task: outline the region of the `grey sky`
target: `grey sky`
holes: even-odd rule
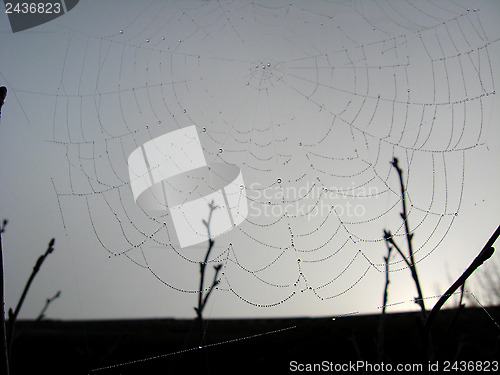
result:
[[[180,249],[170,216],[155,217],[134,202],[129,180],[127,160],[132,151],[152,138],[195,124],[207,163],[231,163],[241,167],[250,209],[248,220],[227,234],[217,238],[213,261],[226,263],[220,287],[206,311],[212,317],[323,315],[376,312],[381,303],[384,276],[381,272],[385,246],[381,239],[383,229],[391,229],[402,242],[401,206],[398,181],[389,161],[398,156],[407,179],[418,264],[425,296],[434,296],[464,270],[498,225],[500,206],[496,191],[499,184],[499,106],[495,90],[500,66],[499,27],[500,6],[494,1],[466,2],[422,2],[196,1],[104,2],[82,0],[71,12],[51,22],[13,35],[5,14],[0,15],[0,83],[9,89],[0,124],[1,213],[10,222],[3,237],[7,306],[14,306],[35,261],[52,237],[56,237],[56,251],[48,259],[31,290],[22,316],[35,318],[46,299],[61,288],[62,294],[47,313],[57,318],[192,317],[199,274],[197,262],[203,258],[205,245]],[[413,309],[414,288],[401,260],[394,258],[390,298],[393,311]]]

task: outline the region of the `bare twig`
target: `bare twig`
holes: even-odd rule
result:
[[[8,222],[5,218],[0,229],[0,292],[1,314],[0,332],[2,345],[1,352],[2,361],[1,372],[5,374],[9,375],[9,360],[6,329],[5,316],[4,284],[3,259],[2,239],[1,237],[3,232],[5,231],[5,227]],[[2,103],[3,105],[3,98]]]
[[[476,286],[483,300],[485,300],[488,305],[500,305],[500,260],[497,256],[497,259],[490,259],[477,273]],[[476,305],[477,305],[477,300],[468,293],[466,297],[468,301]]]
[[[404,224],[408,250],[408,256],[406,256],[402,249],[396,242],[393,235],[390,231],[384,230],[384,239],[388,249],[394,248],[402,258],[411,273],[418,295],[415,301],[420,307],[421,311],[421,318],[417,322],[421,336],[424,353],[430,345],[430,342],[423,328],[423,323],[426,319],[427,313],[425,306],[424,300],[415,262],[412,242],[413,238],[413,234],[410,230],[406,200],[406,191],[403,179],[403,172],[398,163],[398,159],[394,157],[391,164],[396,170],[398,174],[400,184],[402,207],[402,211],[400,214]],[[381,325],[379,327],[379,339],[383,337],[383,321],[381,321]],[[388,279],[388,275],[386,275],[386,289],[384,293],[384,298],[386,298]],[[379,358],[384,354],[381,347],[379,350]],[[385,308],[382,313],[385,314]],[[389,267],[387,263],[385,267]],[[379,345],[383,345],[383,343],[379,343]]]
[[[5,218],[0,229],[0,294],[1,312],[0,332],[2,345],[1,352],[2,364],[0,368],[1,373],[3,374],[9,375],[9,361],[8,343],[6,326],[5,317],[5,308],[4,285],[3,256],[2,242],[1,235],[5,230],[5,227],[8,222]],[[7,88],[4,86],[0,86],[0,119],[1,117],[1,110],[3,106],[7,93]]]
[[[465,271],[446,292],[438,301],[433,308],[427,319],[425,323],[425,329],[428,331],[436,315],[440,309],[452,294],[454,294],[457,289],[461,287],[470,276],[488,259],[493,255],[494,251],[493,245],[494,243],[500,235],[500,225],[487,242],[479,254]]]
[[[0,89],[0,117],[1,115],[1,110],[4,103],[5,97],[6,99],[7,92],[7,88],[5,86],[1,86]]]
[[[208,299],[212,292],[214,288],[218,285],[220,281],[218,278],[219,273],[223,265],[219,264],[214,266],[215,274],[211,285],[208,290],[204,296],[204,281],[206,268],[212,248],[213,248],[214,242],[211,237],[210,227],[210,223],[212,218],[213,211],[219,207],[214,205],[212,201],[209,205],[210,212],[209,213],[208,221],[202,220],[207,229],[208,239],[208,248],[205,257],[204,261],[199,263],[200,265],[200,281],[198,295],[198,306],[194,308],[196,312],[199,325],[200,333],[200,345],[203,345],[204,332],[203,315],[203,311],[207,303]]]
[[[384,230],[384,238],[388,247],[389,247],[389,244],[393,246],[397,251],[400,255],[401,257],[408,267],[410,269],[412,268],[412,264],[404,254],[400,247],[398,245],[394,240],[392,233],[389,231]]]
[[[386,311],[386,307],[388,299],[388,287],[390,283],[389,276],[389,265],[392,249],[392,247],[388,246],[388,253],[387,257],[384,257],[385,265],[385,272],[386,276],[384,292],[383,301],[383,307],[382,312],[384,315]]]
[[[215,274],[214,272],[214,277],[211,285],[208,291],[203,300],[203,302],[202,306],[204,307],[206,304],[208,299],[214,288],[218,285],[220,281],[218,278],[218,274],[221,268],[222,268],[222,264],[219,264],[214,266]]]
[[[46,301],[45,306],[44,306],[36,320],[36,321],[40,321],[45,318],[45,315],[44,315],[50,304],[56,299],[60,297],[61,293],[61,291],[58,291],[53,297],[49,298],[46,299]]]
[[[399,178],[402,196],[402,205],[403,211],[400,215],[404,223],[408,249],[408,258],[403,252],[396,242],[390,231],[384,230],[384,239],[389,250],[388,255],[390,255],[390,244],[398,252],[410,270],[417,290],[418,296],[415,301],[420,305],[422,313],[422,319],[417,322],[420,328],[422,343],[423,354],[429,358],[433,358],[433,347],[430,332],[430,328],[438,312],[451,295],[455,293],[458,288],[462,287],[459,307],[442,341],[443,344],[449,335],[454,324],[460,312],[464,307],[462,303],[463,299],[464,284],[469,277],[488,259],[493,255],[494,251],[493,244],[500,235],[500,226],[499,226],[478,255],[467,269],[436,303],[428,316],[426,312],[423,296],[417,272],[412,243],[413,235],[410,230],[406,205],[406,195],[402,170],[398,164],[398,159],[394,158],[391,164],[397,171]],[[385,307],[387,295],[387,288],[389,281],[386,274],[386,285],[384,293],[384,304],[382,314],[385,315]],[[382,324],[382,320],[379,329],[379,342],[381,336],[383,339]],[[379,357],[384,353],[380,351],[383,343],[379,343]],[[386,273],[388,266],[388,256],[386,259]]]
[[[441,341],[434,355],[432,359],[439,358],[440,354],[447,343],[453,329],[460,313],[464,310],[465,306],[463,303],[465,284],[462,284],[461,289],[459,301],[457,308],[453,317],[445,332],[442,337]]]
[[[22,294],[14,311],[11,309],[9,309],[9,319],[7,327],[7,333],[8,351],[10,355],[14,335],[15,323],[29,289],[35,277],[39,271],[46,257],[54,251],[54,247],[55,239],[53,238],[49,243],[46,252],[39,257],[27,282],[24,289]]]
[[[406,203],[406,190],[404,184],[403,177],[403,173],[402,169],[398,166],[398,160],[395,156],[391,163],[397,171],[399,178],[402,197],[402,207],[403,211],[400,215],[403,220],[405,228],[405,233],[407,241],[408,250],[409,256],[409,260],[406,260],[401,251],[395,243],[391,235],[390,242],[400,253],[403,257],[407,263],[410,269],[417,291],[419,297],[415,300],[419,305],[421,309],[423,318],[426,319],[426,310],[423,295],[421,288],[415,263],[412,243],[413,235],[410,230],[408,219]]]
[[[386,240],[387,249],[388,249],[387,255],[384,259],[385,263],[385,276],[386,274],[384,293],[383,297],[382,314],[380,318],[379,324],[378,339],[378,352],[379,362],[383,359],[384,354],[385,326],[385,320],[386,310],[388,298],[388,288],[390,283],[389,274],[389,267],[391,254],[393,249]]]

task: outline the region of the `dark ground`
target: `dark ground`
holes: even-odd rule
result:
[[[206,332],[206,348],[199,349],[198,331],[192,321],[167,319],[161,320],[81,321],[20,321],[17,325],[17,336],[13,348],[11,366],[13,375],[22,374],[182,374],[195,370],[198,374],[238,374],[242,373],[275,374],[292,373],[291,360],[301,364],[329,362],[335,365],[366,361],[371,364],[380,364],[377,354],[377,337],[380,315],[356,315],[334,319],[320,318],[234,320],[209,320]],[[439,358],[439,366],[443,369],[446,360],[452,361],[457,360],[492,361],[500,359],[500,307],[490,307],[485,310],[480,308],[468,308],[461,312]],[[418,314],[413,313],[388,314],[386,319],[384,363],[403,364],[422,362],[428,367],[428,359],[421,356],[419,332],[416,323]],[[439,313],[433,327],[434,343],[437,344],[454,316],[456,310],[444,310]],[[495,373],[493,363],[489,371]]]

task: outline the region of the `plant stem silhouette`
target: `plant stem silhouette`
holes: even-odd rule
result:
[[[8,352],[10,357],[14,336],[15,324],[18,316],[30,287],[35,277],[39,271],[45,259],[54,251],[54,247],[55,239],[53,238],[49,243],[47,248],[44,254],[39,257],[27,282],[15,310],[9,309],[9,320],[7,326],[7,336]]]
[[[384,237],[385,241],[396,249],[409,268],[416,287],[418,296],[415,300],[418,305],[420,306],[423,320],[425,320],[427,315],[422,291],[414,258],[413,246],[412,244],[413,234],[410,230],[407,211],[406,200],[406,191],[403,179],[403,172],[398,164],[398,160],[395,156],[391,163],[396,170],[399,177],[402,200],[402,209],[403,211],[400,215],[403,220],[405,228],[405,236],[407,241],[408,253],[408,258],[403,252],[401,248],[397,245],[391,232],[384,230]]]
[[[218,276],[223,264],[218,264],[214,266],[215,273],[211,285],[205,295],[204,281],[206,268],[212,248],[213,248],[214,242],[211,237],[210,227],[213,211],[219,207],[215,206],[212,201],[209,205],[210,210],[208,220],[203,222],[207,229],[208,239],[208,246],[204,261],[199,263],[200,267],[200,281],[198,295],[198,306],[194,308],[196,312],[200,333],[200,346],[203,346],[204,336],[204,331],[203,312],[209,297],[214,289],[219,283]]]
[[[396,243],[394,237],[390,231],[384,230],[383,237],[388,248],[388,256],[386,259],[386,272],[388,272],[389,262],[389,256],[392,249],[396,250],[406,264],[411,273],[417,292],[417,296],[414,301],[420,306],[421,314],[420,320],[417,321],[421,338],[423,353],[426,353],[431,344],[428,336],[426,336],[423,327],[424,322],[427,317],[427,312],[425,306],[423,294],[419,279],[415,261],[412,241],[414,234],[411,232],[408,217],[407,205],[406,201],[407,197],[406,190],[403,178],[403,172],[398,163],[398,159],[394,157],[390,164],[396,169],[398,175],[400,186],[402,206],[402,211],[400,215],[403,221],[408,252],[408,257],[403,251],[400,246]],[[383,357],[384,323],[384,316],[382,315],[379,327],[379,357]],[[384,294],[384,299],[383,312],[385,315],[385,308],[387,301],[387,290],[389,282],[388,273],[386,273],[386,284]]]
[[[388,249],[387,255],[384,259],[385,265],[385,273],[386,277],[383,297],[382,314],[380,318],[378,330],[378,341],[377,345],[378,353],[378,357],[379,361],[382,361],[384,355],[385,333],[385,324],[386,310],[388,298],[388,289],[390,282],[389,275],[389,271],[390,259],[393,248],[386,241],[387,251]]]
[[[45,313],[51,303],[56,299],[60,297],[61,293],[60,289],[54,296],[46,299],[46,301],[45,305],[39,314],[36,320],[36,321],[40,321],[45,318]]]
[[[417,272],[412,243],[413,235],[410,230],[406,205],[406,192],[403,179],[403,173],[398,164],[398,159],[394,157],[391,164],[397,171],[399,178],[401,190],[403,211],[400,215],[403,220],[405,229],[405,236],[407,240],[408,252],[408,256],[406,256],[401,248],[396,242],[393,235],[390,231],[384,230],[384,239],[388,249],[388,256],[384,257],[386,277],[381,318],[379,326],[379,337],[378,341],[379,359],[382,359],[384,352],[384,319],[387,302],[389,279],[388,275],[389,269],[389,261],[392,249],[396,250],[410,270],[418,295],[415,301],[420,306],[422,319],[418,322],[421,334],[423,355],[430,359],[434,359],[436,354],[443,348],[457,318],[459,313],[465,306],[462,304],[464,292],[464,285],[467,279],[488,259],[493,255],[494,251],[493,244],[500,235],[500,225],[487,242],[483,248],[467,269],[441,297],[428,314],[425,308],[424,299]],[[459,288],[462,288],[460,300],[458,309],[445,334],[442,338],[438,350],[434,351],[432,344],[430,328],[438,312],[445,303]]]
[[[2,235],[8,222],[5,218],[0,229],[0,293],[1,313],[0,333],[2,342],[1,355],[2,358],[1,373],[9,375],[9,355],[7,342],[7,335],[5,319],[5,312],[4,289],[4,282],[3,259]]]
[[[1,116],[1,110],[3,106],[5,98],[6,98],[7,92],[7,88],[5,86],[1,86],[0,89],[0,118]]]
[[[500,235],[500,226],[498,226],[496,230],[487,242],[483,248],[478,255],[464,272],[446,292],[438,301],[433,308],[427,319],[425,323],[425,329],[428,331],[430,328],[436,315],[440,309],[449,298],[457,289],[461,287],[470,276],[487,260],[493,255],[494,251],[493,245],[494,243]]]

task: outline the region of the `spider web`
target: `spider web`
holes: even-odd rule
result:
[[[320,300],[332,300],[353,292],[368,274],[382,272],[385,249],[381,230],[389,227],[396,239],[405,235],[400,215],[402,198],[397,177],[389,162],[397,156],[403,169],[409,205],[408,220],[415,237],[415,256],[420,262],[438,249],[461,209],[467,155],[487,143],[486,117],[496,90],[489,50],[499,37],[485,34],[480,11],[459,6],[456,2],[371,2],[197,1],[191,2],[153,1],[147,4],[128,5],[135,16],[129,21],[117,16],[104,32],[80,25],[62,26],[68,33],[68,44],[58,87],[52,92],[16,91],[53,98],[52,144],[63,150],[67,161],[67,176],[53,180],[68,237],[78,229],[66,226],[70,216],[89,222],[96,240],[111,259],[125,257],[165,285],[183,293],[198,293],[196,276],[206,245],[180,249],[169,212],[155,216],[135,203],[131,192],[127,158],[134,149],[162,134],[195,124],[207,161],[239,165],[243,173],[250,213],[244,223],[217,239],[209,263],[223,265],[218,291],[233,294],[244,302],[259,307],[273,307],[292,299],[299,293],[310,293]],[[392,269],[404,269],[403,260],[397,260]]]

